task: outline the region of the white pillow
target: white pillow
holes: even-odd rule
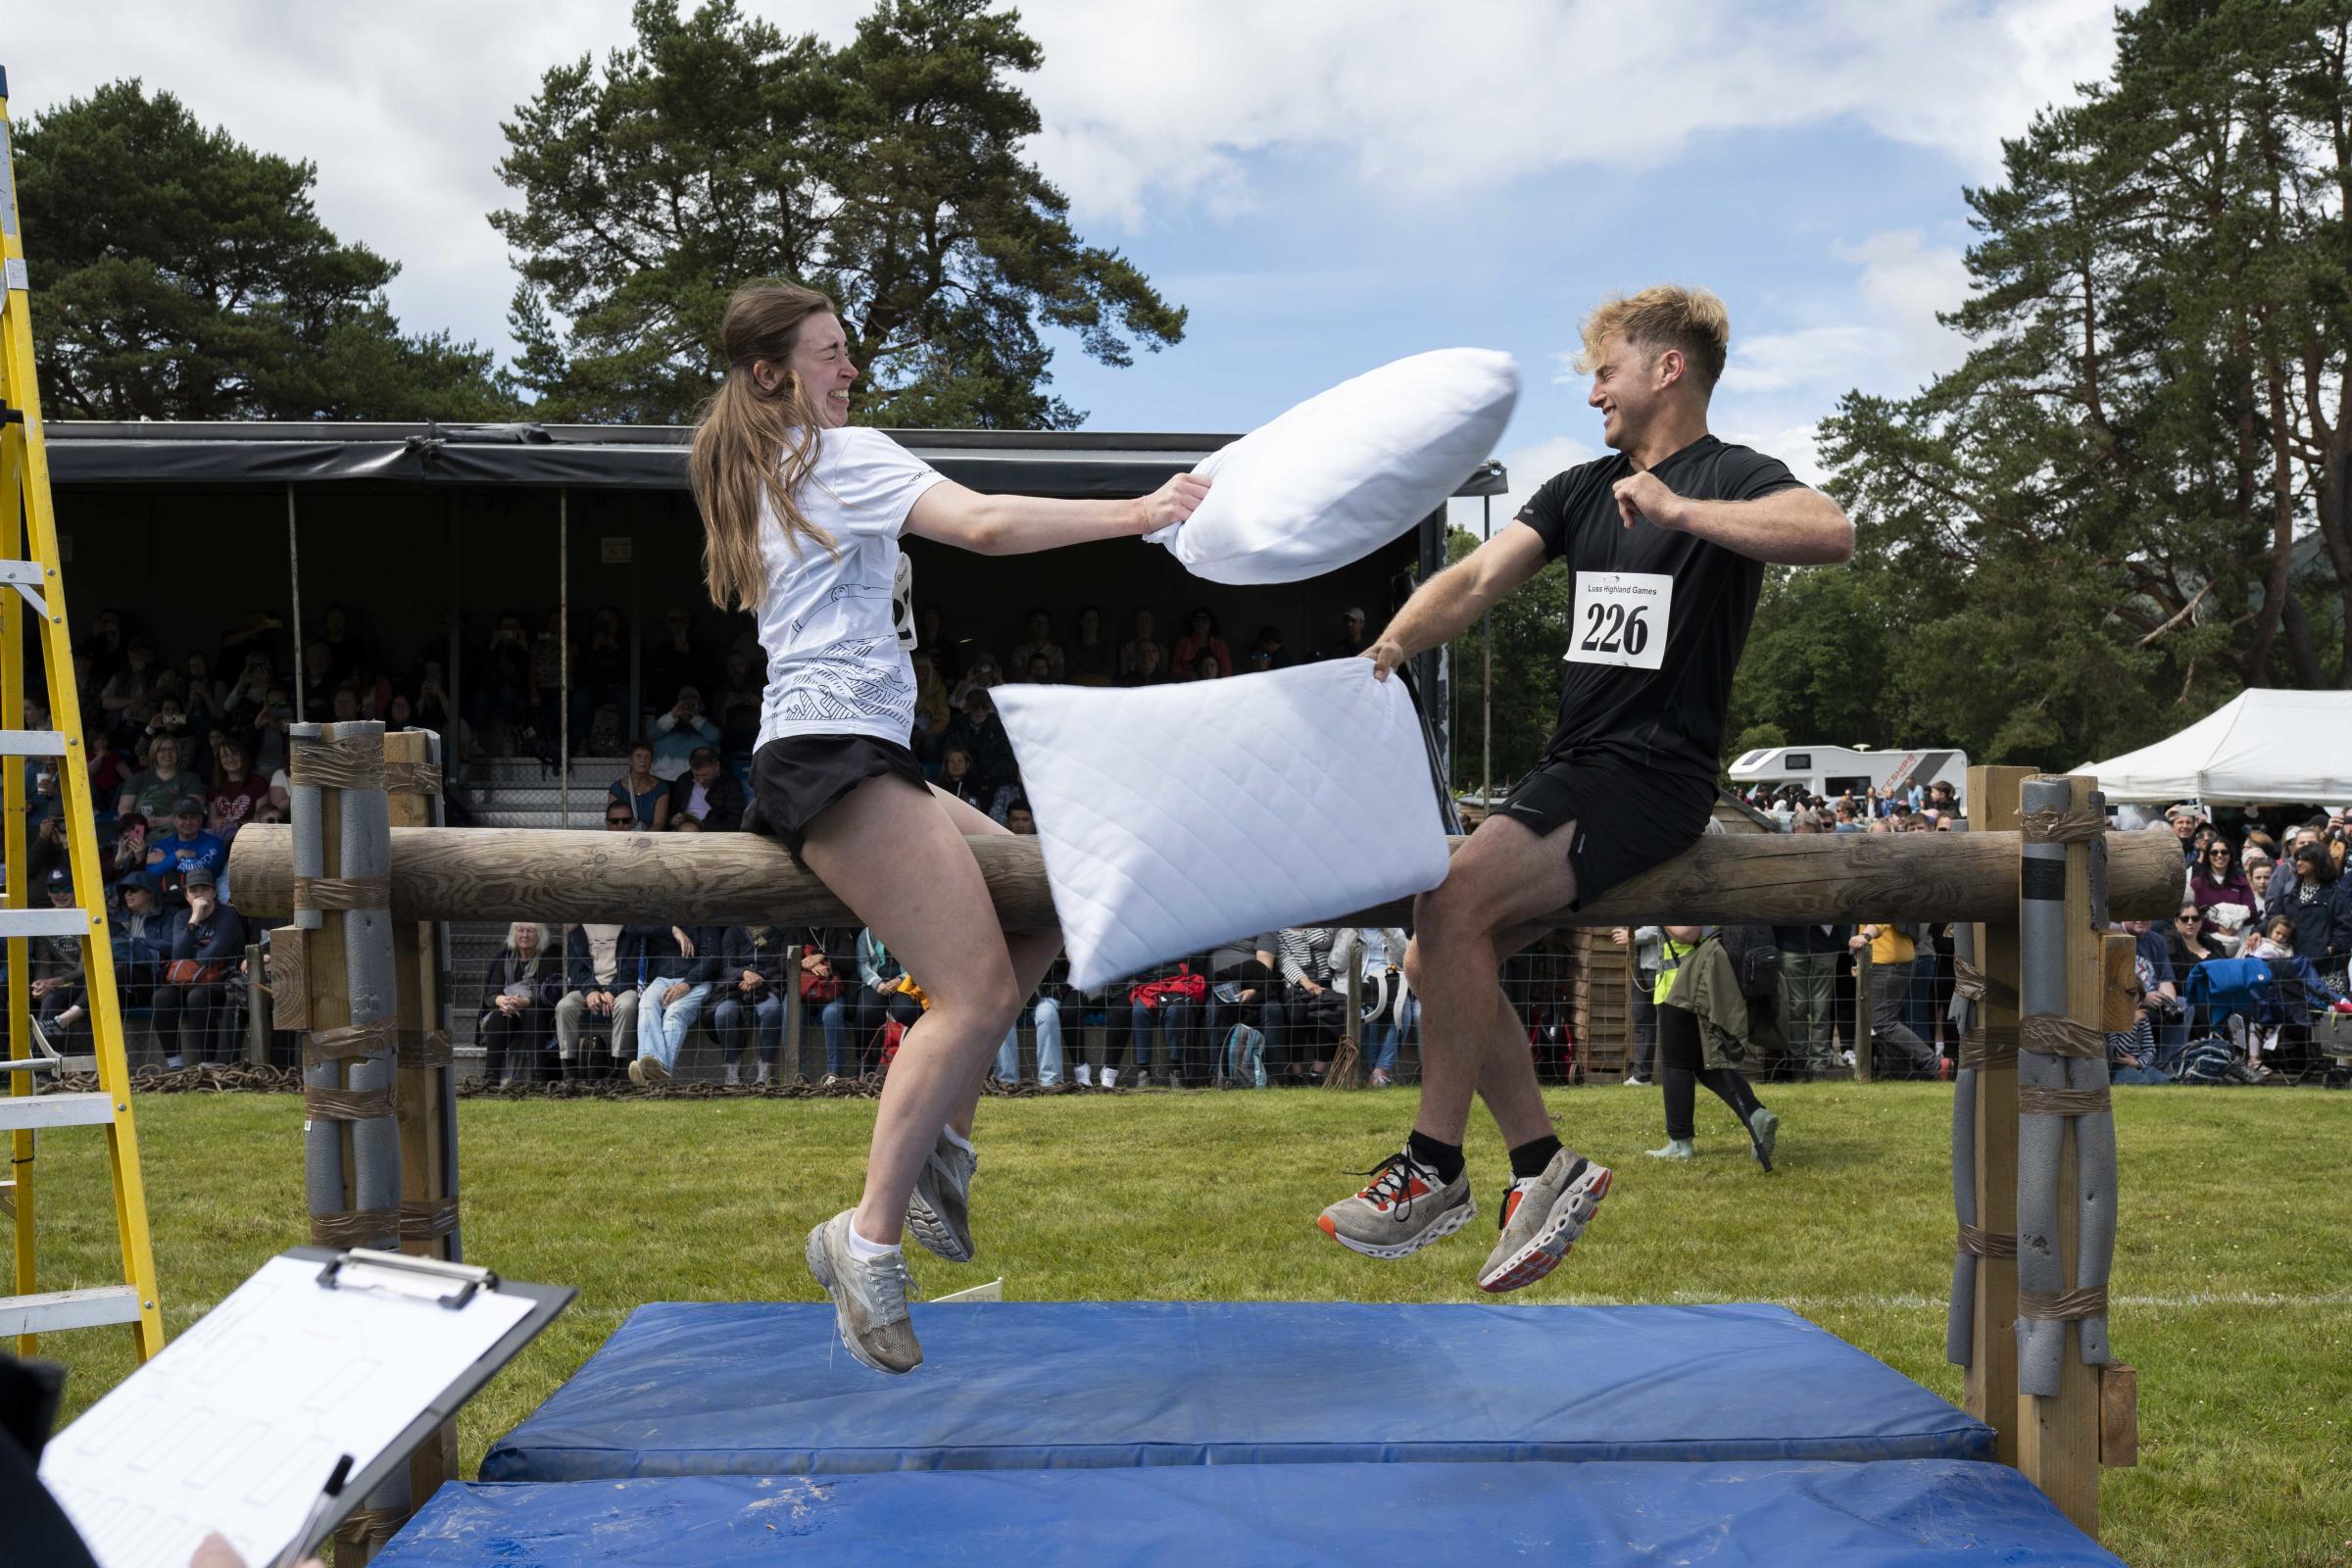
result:
[[[1448,850],[1422,730],[1400,680],[1376,681],[1369,660],[1345,659],[1252,675],[1119,690],[1015,683],[992,691],[1021,768],[1069,958],[1071,985],[1085,990],[1234,938],[1337,917],[1434,887],[1446,877]]]
[[[1227,584],[1297,582],[1348,564],[1401,534],[1441,506],[1494,450],[1514,407],[1519,382],[1514,359],[1494,350],[1451,349],[1414,355],[1355,377],[1307,400],[1212,455],[1195,470],[1214,480],[1206,499],[1189,520],[1146,537],[1165,545],[1195,575]]]

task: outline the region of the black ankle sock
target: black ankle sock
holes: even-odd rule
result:
[[[1547,1135],[1509,1150],[1509,1158],[1514,1178],[1525,1178],[1541,1175],[1554,1156],[1560,1152],[1563,1146],[1555,1136]]]
[[[1408,1146],[1412,1158],[1418,1163],[1432,1170],[1446,1183],[1449,1184],[1459,1178],[1466,1166],[1462,1146],[1438,1142],[1415,1130],[1410,1135]]]

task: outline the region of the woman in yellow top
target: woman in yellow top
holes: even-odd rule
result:
[[[1742,1071],[1719,1056],[1717,1065],[1708,1065],[1708,1046],[1696,1013],[1683,1005],[1669,1005],[1684,962],[1709,939],[1706,928],[1695,926],[1666,926],[1653,997],[1656,1007],[1656,1067],[1663,1092],[1667,1144],[1647,1152],[1652,1158],[1686,1160],[1694,1156],[1695,1088],[1702,1083],[1728,1105],[1749,1138],[1754,1158],[1769,1172],[1780,1118],[1762,1104]]]
[[[1887,1047],[1903,1054],[1902,1072],[1909,1076],[1935,1078],[1937,1069],[1935,1050],[1906,1024],[1903,1015],[1914,974],[1915,944],[1907,928],[1888,922],[1873,922],[1860,925],[1848,945],[1856,951],[1868,947],[1871,964],[1869,983],[1873,1048]]]

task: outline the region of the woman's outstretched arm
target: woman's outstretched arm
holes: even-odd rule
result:
[[[918,498],[908,514],[906,532],[988,556],[1030,553],[1100,540],[1141,536],[1189,518],[1208,490],[1209,481],[1188,472],[1177,474],[1148,497],[1112,500],[1069,499],[982,494],[948,480],[933,485]]]

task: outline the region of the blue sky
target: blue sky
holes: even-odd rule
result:
[[[1417,0],[1036,0],[1020,9],[1048,63],[1028,83],[1046,123],[1032,155],[1068,193],[1081,233],[1123,250],[1193,316],[1185,343],[1119,371],[1062,353],[1056,388],[1100,428],[1242,430],[1332,382],[1411,351],[1459,344],[1505,349],[1521,361],[1524,393],[1501,449],[1517,496],[1596,449],[1597,423],[1566,365],[1582,315],[1604,294],[1665,278],[1705,283],[1728,301],[1735,341],[1713,424],[1813,472],[1811,428],[1847,387],[1900,393],[1958,359],[1960,343],[1934,319],[1965,295],[1963,185],[1997,176],[1999,140],[2112,61],[2112,15],[2103,0],[1488,0],[1443,7]],[[626,0],[569,0],[561,8],[422,0],[392,10],[230,0],[202,7],[125,0],[107,7],[21,7],[1,50],[19,118],[118,76],[138,74],[251,144],[318,164],[318,204],[330,225],[404,262],[391,303],[411,329],[445,328],[503,348],[513,274],[483,214],[508,200],[493,172],[506,117],[551,65],[626,41]],[[787,29],[846,36],[860,0],[745,1]]]

